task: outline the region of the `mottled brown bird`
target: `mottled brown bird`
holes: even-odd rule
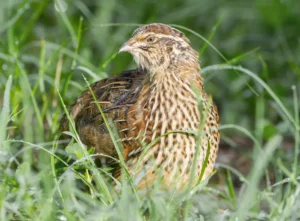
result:
[[[88,88],[75,102],[69,112],[74,121],[81,140],[87,147],[94,147],[96,152],[118,158],[116,150],[96,103],[100,104],[107,118],[112,120],[119,132],[119,136],[122,141],[124,158],[130,174],[134,177],[134,181],[138,188],[144,188],[152,185],[159,180],[160,184],[168,188],[173,186],[178,189],[185,188],[190,181],[194,186],[199,179],[200,174],[203,174],[202,179],[207,178],[212,172],[217,153],[219,141],[219,119],[216,107],[204,90],[197,53],[191,46],[189,41],[183,33],[172,27],[162,24],[150,24],[137,28],[131,37],[121,48],[118,52],[129,52],[134,58],[139,69],[122,72],[118,75],[96,82],[90,86],[97,99],[95,102]],[[62,132],[68,130],[69,123],[66,117],[63,117],[61,125]],[[195,164],[195,174],[191,177],[192,167],[197,152],[198,153]],[[149,147],[147,152],[144,148]]]

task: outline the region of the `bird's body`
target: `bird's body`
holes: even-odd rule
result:
[[[189,182],[194,186],[202,173],[203,180],[211,174],[217,153],[219,138],[218,126],[219,120],[217,109],[203,89],[203,80],[199,73],[200,67],[198,60],[198,53],[192,49],[187,38],[178,30],[162,24],[152,24],[138,28],[134,33],[132,37],[119,51],[130,51],[140,69],[125,72],[113,77],[94,83],[91,88],[103,110],[107,118],[111,119],[118,130],[123,146],[123,155],[129,171],[134,178],[136,184],[140,189],[151,185],[158,180],[167,187],[185,188]],[[117,158],[117,153],[96,103],[90,91],[86,90],[76,101],[70,110],[70,116],[74,119],[79,136],[83,143],[90,147],[95,147],[96,152]],[[67,118],[62,119],[62,130],[68,130]],[[195,160],[195,170],[191,169]],[[196,172],[191,176],[192,171]]]

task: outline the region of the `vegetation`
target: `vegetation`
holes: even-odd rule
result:
[[[216,1],[206,0],[175,0],[171,1],[107,0],[55,0],[13,0],[1,2],[0,15],[0,184],[0,220],[197,220],[300,220],[299,154],[300,132],[299,116],[300,52],[300,5],[297,0]],[[221,114],[222,143],[220,147],[220,158],[226,158],[226,151],[240,154],[233,160],[248,159],[242,166],[249,165],[246,173],[229,162],[216,164],[217,170],[208,185],[201,184],[188,193],[165,193],[157,188],[145,193],[138,193],[127,180],[123,179],[120,192],[110,187],[107,181],[110,174],[95,166],[91,157],[80,144],[71,143],[65,151],[60,149],[61,142],[57,133],[61,115],[65,112],[64,104],[69,105],[87,86],[85,79],[90,83],[126,69],[133,68],[134,64],[130,55],[117,55],[118,48],[125,42],[137,25],[152,22],[171,24],[185,32],[199,52],[207,91],[212,94]],[[76,131],[72,135],[76,138]]]

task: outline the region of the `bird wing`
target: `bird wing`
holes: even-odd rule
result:
[[[117,153],[110,135],[99,110],[97,103],[100,105],[107,119],[113,122],[119,131],[119,135],[122,140],[130,140],[127,142],[123,142],[124,156],[136,146],[140,145],[133,139],[129,139],[132,135],[130,121],[128,121],[127,113],[132,105],[136,103],[137,99],[143,88],[143,82],[146,76],[146,72],[139,70],[129,70],[131,71],[126,71],[112,77],[93,83],[90,87],[96,97],[96,101],[88,88],[76,100],[69,110],[70,117],[74,120],[77,132],[82,142],[89,147],[94,147],[96,153],[117,157]],[[62,117],[60,131],[69,131],[69,122],[67,116],[65,115]]]

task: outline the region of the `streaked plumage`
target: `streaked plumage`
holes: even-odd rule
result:
[[[208,146],[210,146],[208,161],[203,177],[204,179],[211,174],[217,153],[219,138],[218,126],[219,120],[217,109],[203,89],[203,79],[199,73],[200,69],[197,52],[193,50],[188,39],[179,31],[169,26],[161,24],[149,24],[141,27],[134,31],[133,36],[121,47],[120,52],[126,51],[132,54],[139,68],[137,70],[127,71],[107,79],[94,83],[91,87],[96,97],[107,117],[113,120],[121,138],[124,149],[123,154],[130,173],[134,176],[136,184],[141,188],[152,185],[156,181],[161,179],[161,186],[183,188],[191,181],[195,185],[199,178],[206,155]],[[90,92],[86,90],[76,101],[70,109],[70,115],[75,121],[77,130],[82,141],[88,147],[95,147],[97,152],[118,158],[106,127]],[[197,145],[200,147],[198,158],[196,165],[195,176],[190,180],[190,175]],[[199,144],[195,135],[183,131],[194,131],[196,134],[201,127],[203,136]],[[136,165],[143,150],[152,142],[153,144],[140,160],[141,164],[135,171]],[[63,117],[61,131],[68,130],[68,122],[66,117]],[[199,112],[199,100],[201,104],[202,113]],[[205,123],[203,119],[207,113]],[[199,124],[203,121],[203,127]]]

